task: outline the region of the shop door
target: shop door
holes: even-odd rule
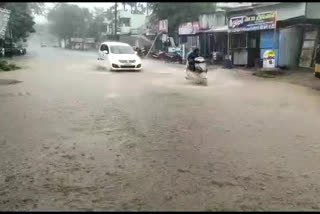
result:
[[[300,56],[299,65],[300,67],[309,68],[314,66],[314,57],[316,44],[318,43],[318,38],[319,30],[317,27],[313,26],[307,26],[305,29],[302,48]]]

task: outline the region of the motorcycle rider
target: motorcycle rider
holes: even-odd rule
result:
[[[199,48],[195,48],[188,56],[188,59],[187,57],[189,68],[190,70],[195,72],[195,61],[194,63],[195,58],[199,57],[200,56],[199,53],[199,51],[200,53]]]

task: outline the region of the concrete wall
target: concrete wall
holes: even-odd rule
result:
[[[284,67],[294,68],[298,66],[301,49],[301,45],[303,36],[303,30],[301,27],[297,26],[293,26],[286,28],[280,29],[279,44],[279,66]]]
[[[137,14],[133,14],[132,18],[131,19],[131,28],[138,28],[144,25],[145,23],[146,25],[146,16],[144,15]]]
[[[119,11],[118,19],[119,17],[122,18],[130,18],[130,28],[138,28],[144,25],[145,23],[146,25],[146,15],[142,14],[133,14],[129,11]]]
[[[204,14],[199,16],[199,21],[200,29],[211,29],[209,28],[224,26],[226,24],[225,13],[223,12],[217,12],[219,13],[211,14]]]
[[[320,3],[318,2],[308,2],[307,5],[306,11],[306,15],[308,19],[320,19]]]

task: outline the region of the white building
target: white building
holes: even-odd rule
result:
[[[145,31],[147,19],[145,14],[136,14],[129,11],[120,10],[119,12],[118,10],[117,24],[118,28],[117,30],[117,34],[121,35],[122,34],[140,34],[144,29]],[[110,35],[114,33],[114,22],[113,22],[109,20],[104,20],[107,25],[107,30],[106,35]]]
[[[226,9],[226,10],[230,9],[237,8],[257,6],[261,5],[262,6],[275,4],[278,2],[232,2],[228,3],[224,2],[220,2],[216,4],[217,8]]]
[[[248,2],[230,2],[232,3],[220,2],[222,3],[217,3],[217,7],[220,8],[230,8],[245,7],[252,6],[252,3]]]

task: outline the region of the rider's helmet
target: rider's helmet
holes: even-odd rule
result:
[[[199,48],[195,47],[194,49],[193,47],[193,52],[197,52],[199,54],[200,51]]]

